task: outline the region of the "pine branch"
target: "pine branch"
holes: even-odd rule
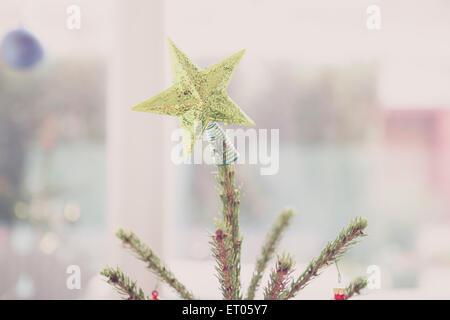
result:
[[[265,300],[277,300],[280,298],[280,294],[284,291],[290,279],[290,276],[293,270],[293,261],[290,255],[283,254],[282,256],[279,256],[276,264],[276,268],[272,271],[269,283],[265,290],[264,297]]]
[[[212,251],[213,255],[216,260],[216,266],[217,276],[221,285],[222,294],[224,299],[229,300],[233,300],[233,286],[231,272],[231,266],[232,258],[230,250],[228,250],[229,246],[226,242],[230,240],[227,234],[223,232],[219,226],[216,231],[215,235],[212,235],[212,241],[210,242],[213,246]]]
[[[237,300],[243,299],[240,292],[240,269],[241,267],[240,262],[242,238],[239,232],[239,216],[240,194],[240,189],[235,186],[235,169],[234,164],[223,166],[219,166],[216,179],[220,187],[219,194],[223,206],[222,215],[223,221],[220,223],[224,226],[224,230],[229,236],[225,242],[226,248],[231,253],[230,270],[230,274],[232,286],[232,299]]]
[[[128,297],[128,300],[148,300],[148,295],[147,298],[142,289],[143,288],[137,287],[137,283],[133,281],[121,271],[118,267],[115,269],[107,267],[101,271],[101,275],[105,276],[107,278],[107,282],[115,287],[118,292],[123,295]]]
[[[358,294],[360,294],[360,291],[366,287],[368,282],[367,283],[367,278],[363,277],[358,277],[352,281],[346,289],[346,299],[350,299],[353,295]]]
[[[329,242],[321,252],[318,258],[313,259],[309,264],[305,271],[300,275],[298,279],[292,282],[290,288],[283,293],[282,298],[285,299],[289,299],[293,297],[302,289],[314,278],[316,277],[323,268],[334,262],[339,260],[359,239],[361,237],[365,236],[363,231],[367,225],[367,220],[362,218],[356,218],[351,221],[349,226],[341,231],[337,238],[333,242]]]
[[[137,254],[138,258],[148,264],[147,267],[158,277],[164,282],[165,282],[171,287],[179,294],[181,298],[189,300],[196,299],[191,292],[187,290],[185,286],[178,281],[170,270],[163,264],[159,258],[150,248],[140,241],[140,240],[135,234],[131,232],[127,233],[121,228],[115,235],[121,240],[123,244]]]
[[[280,215],[277,218],[271,229],[267,235],[263,246],[261,250],[260,256],[257,260],[255,270],[252,277],[247,293],[246,299],[250,300],[254,299],[255,294],[266,267],[268,263],[272,257],[284,231],[288,226],[295,212],[291,209],[284,209]]]

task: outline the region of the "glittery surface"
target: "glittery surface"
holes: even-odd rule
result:
[[[253,121],[231,100],[226,92],[227,87],[236,68],[245,50],[243,50],[208,68],[201,70],[169,39],[168,43],[173,75],[173,86],[151,98],[135,106],[132,110],[176,116],[180,118],[180,126],[183,130],[183,144],[185,157],[190,158],[196,140],[200,137],[208,124],[212,122],[221,122],[252,126],[254,125]]]

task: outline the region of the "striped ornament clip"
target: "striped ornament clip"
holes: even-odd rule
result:
[[[233,163],[237,160],[239,155],[237,151],[234,146],[228,138],[222,128],[216,123],[212,122],[213,123],[208,124],[205,130],[206,137],[208,141],[213,154],[214,163],[218,166],[225,166],[229,165]]]

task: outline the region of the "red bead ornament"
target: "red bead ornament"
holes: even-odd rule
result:
[[[346,300],[346,290],[343,288],[335,288],[334,291],[334,300]]]
[[[157,290],[153,290],[152,293],[152,300],[160,300],[158,296],[158,294],[159,294]]]

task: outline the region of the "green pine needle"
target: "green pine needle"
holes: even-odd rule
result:
[[[277,246],[279,243],[284,232],[289,225],[294,213],[293,209],[286,208],[280,213],[266,237],[264,244],[263,244],[259,258],[257,260],[255,270],[251,279],[246,298],[248,300],[254,299],[256,291],[262,278],[264,272],[268,263],[273,256]]]
[[[148,300],[148,296],[146,296],[141,288],[137,286],[136,282],[133,281],[121,271],[118,267],[115,269],[109,267],[105,267],[100,273],[107,278],[107,282],[114,286],[119,293],[124,296],[129,300]]]
[[[324,268],[340,259],[353,245],[357,243],[359,239],[365,235],[363,231],[367,225],[367,220],[363,218],[355,218],[350,223],[348,227],[342,230],[338,236],[333,242],[329,242],[321,252],[318,258],[313,259],[309,264],[305,271],[299,276],[297,280],[292,281],[290,288],[286,289],[282,296],[283,299],[289,299],[293,297],[309,283],[314,278],[319,275],[320,271]]]
[[[210,242],[212,246],[212,254],[216,261],[216,267],[217,277],[219,281],[221,288],[223,299],[227,300],[231,300],[234,298],[234,294],[235,290],[233,281],[232,268],[233,259],[232,252],[229,250],[230,246],[230,237],[229,233],[223,231],[224,227],[222,226],[218,226],[214,235],[210,236],[213,238]]]
[[[243,298],[240,291],[241,287],[240,277],[241,261],[241,247],[243,239],[239,232],[239,217],[240,195],[240,188],[236,188],[235,177],[235,168],[234,163],[230,165],[218,167],[218,170],[216,178],[219,188],[218,192],[222,203],[222,215],[220,218],[218,223],[221,227],[221,229],[227,236],[223,244],[226,250],[228,258],[228,264],[229,270],[231,285],[231,298],[234,300],[239,300]],[[219,270],[219,279],[223,278]],[[220,270],[220,266],[216,269]],[[228,297],[228,293],[224,296]],[[213,251],[215,250],[213,245]],[[223,288],[223,283],[221,285]]]
[[[352,281],[346,289],[346,299],[349,299],[356,294],[360,294],[360,291],[365,288],[366,288],[368,282],[366,277],[358,277]]]
[[[269,282],[264,292],[264,300],[276,300],[280,299],[280,295],[284,290],[290,280],[290,276],[293,271],[293,262],[292,257],[288,254],[283,254],[278,257],[275,269],[271,273]]]
[[[163,264],[159,258],[148,246],[141,242],[139,238],[135,234],[131,232],[126,232],[121,228],[116,234],[116,235],[122,242],[125,246],[132,250],[136,254],[139,259],[147,263],[147,267],[162,281],[171,287],[178,293],[181,298],[189,300],[194,300],[195,298],[191,292],[187,290],[185,286],[179,282],[171,271]]]

